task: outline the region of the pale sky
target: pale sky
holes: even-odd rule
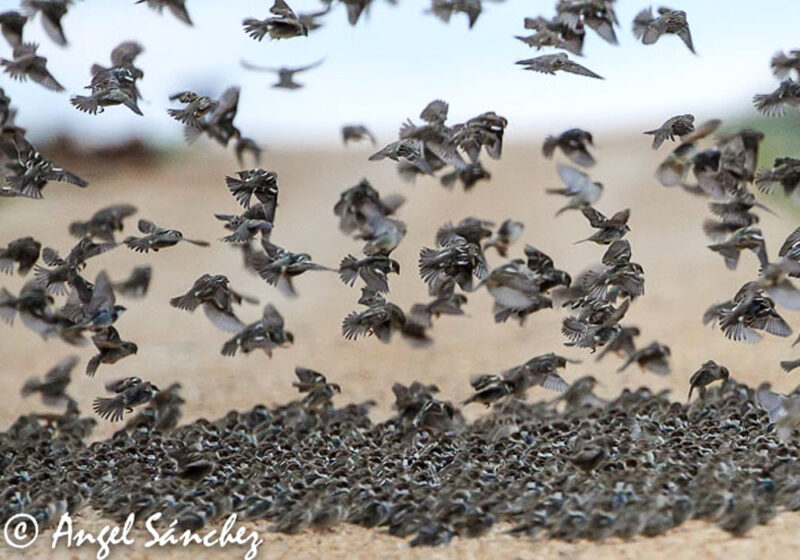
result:
[[[751,111],[750,99],[754,93],[772,90],[777,83],[770,74],[769,59],[776,51],[800,48],[800,0],[674,0],[668,6],[687,11],[698,56],[693,56],[677,37],[667,36],[651,47],[637,43],[631,32],[631,19],[649,3],[638,0],[618,0],[620,46],[609,45],[588,30],[583,57],[577,60],[607,79],[602,81],[566,74],[548,76],[521,70],[514,61],[556,51],[535,51],[513,37],[529,33],[522,26],[524,16],[553,16],[555,0],[508,0],[503,3],[484,2],[484,12],[471,31],[464,15],[455,16],[448,25],[423,12],[430,3],[422,0],[401,0],[397,6],[378,0],[355,28],[348,25],[343,5],[338,5],[324,20],[324,27],[304,38],[257,42],[244,34],[240,21],[246,16],[267,17],[271,0],[186,0],[195,27],[188,27],[166,12],[161,15],[129,0],[82,0],[73,5],[63,23],[70,46],[61,49],[46,37],[38,20],[28,24],[25,40],[39,43],[53,73],[68,91],[54,94],[33,83],[19,84],[0,74],[0,84],[19,109],[19,122],[29,128],[32,139],[65,128],[92,142],[135,134],[168,141],[181,139],[181,125],[167,117],[168,94],[187,89],[216,95],[233,83],[243,87],[237,126],[266,146],[339,142],[339,127],[346,123],[364,123],[378,134],[380,141],[390,142],[403,119],[416,117],[427,102],[437,97],[449,101],[451,118],[457,122],[491,109],[509,119],[509,137],[539,136],[576,126],[597,130],[654,128],[674,114],[693,112],[699,120]],[[97,117],[77,112],[68,100],[90,82],[89,67],[94,61],[106,65],[112,48],[128,38],[140,41],[146,50],[136,62],[146,73],[140,85],[144,118],[115,106]],[[307,87],[289,92],[270,88],[274,75],[250,72],[240,67],[240,58],[261,65],[303,65],[325,57],[325,64],[295,78]],[[317,10],[318,2],[296,0],[289,4],[298,12]],[[18,0],[0,0],[0,11],[17,8]],[[10,46],[0,43],[0,57],[10,57]]]

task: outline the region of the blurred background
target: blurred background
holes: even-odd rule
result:
[[[208,250],[186,244],[145,256],[121,247],[88,262],[87,279],[104,269],[117,281],[141,263],[154,266],[153,282],[147,299],[122,301],[130,309],[116,324],[124,339],[137,341],[140,354],[99,370],[94,380],[81,373],[94,348],[74,349],[57,340],[45,342],[18,323],[12,328],[0,323],[0,388],[9,398],[0,415],[4,424],[23,411],[43,408],[36,398],[17,399],[19,388],[29,375],[42,374],[64,356],[75,352],[83,358],[74,375],[73,392],[85,410],[107,380],[135,374],[161,385],[182,381],[189,419],[294,398],[292,369],[299,364],[322,371],[344,388],[338,402],[377,399],[379,417],[389,412],[392,382],[437,382],[446,400],[461,400],[470,394],[469,375],[504,370],[550,350],[584,360],[564,373],[568,382],[591,372],[602,380],[601,395],[643,384],[675,390],[675,399],[685,399],[689,377],[706,358],[727,364],[734,377],[753,383],[769,379],[778,390],[788,391],[797,384],[777,363],[799,355],[788,340],[768,336],[756,346],[732,342],[699,321],[707,305],[732,297],[742,283],[757,276],[758,264],[752,253],[744,254],[737,272],[728,271],[719,256],[710,252],[700,224],[708,214],[707,201],[658,184],[653,173],[672,145],[653,152],[650,138],[640,134],[676,114],[693,113],[699,122],[721,117],[724,132],[750,126],[766,132],[759,163],[770,167],[774,156],[800,156],[800,119],[796,112],[780,119],[759,118],[751,106],[752,94],[775,89],[768,59],[778,50],[796,49],[800,4],[793,0],[754,3],[746,0],[674,1],[669,7],[687,10],[697,57],[672,35],[647,48],[633,38],[629,23],[646,2],[619,0],[619,46],[611,46],[589,31],[580,63],[607,78],[601,81],[567,74],[548,76],[520,70],[513,62],[540,54],[513,37],[526,34],[523,17],[554,14],[554,1],[484,3],[484,11],[472,30],[458,13],[447,25],[425,11],[428,2],[404,0],[395,5],[379,0],[354,28],[348,24],[344,7],[338,3],[308,38],[256,42],[245,35],[240,22],[245,17],[266,18],[271,1],[186,2],[195,27],[128,1],[85,0],[74,4],[63,21],[69,47],[58,47],[43,34],[39,20],[27,24],[26,40],[39,42],[50,69],[68,91],[59,94],[0,75],[0,85],[11,98],[29,138],[44,154],[91,182],[87,190],[51,183],[43,200],[0,199],[0,245],[29,234],[65,254],[77,240],[68,235],[68,224],[112,203],[130,202],[139,208],[121,238],[135,231],[135,220],[143,217],[214,243]],[[307,273],[294,283],[301,297],[289,299],[243,269],[240,251],[215,240],[226,233],[212,214],[239,212],[223,181],[240,168],[231,152],[204,139],[186,147],[181,126],[167,115],[169,94],[189,89],[216,97],[231,84],[242,88],[236,125],[266,149],[260,166],[278,172],[281,191],[273,241],[293,251],[310,253],[316,261],[334,268],[347,253],[358,254],[362,245],[339,232],[332,209],[341,192],[366,177],[382,194],[401,193],[408,199],[397,215],[408,224],[409,234],[393,256],[401,263],[401,277],[391,279],[391,300],[405,308],[429,298],[416,270],[419,248],[432,245],[439,225],[473,215],[499,223],[507,217],[527,225],[511,256],[519,257],[526,242],[537,246],[573,275],[600,260],[604,248],[575,242],[591,233],[579,212],[552,217],[563,201],[543,192],[560,184],[553,162],[540,155],[543,136],[577,126],[594,132],[597,165],[588,172],[607,187],[597,207],[606,214],[630,206],[633,255],[645,268],[646,296],[634,302],[624,322],[641,326],[640,346],[656,339],[672,347],[673,375],[663,379],[633,368],[620,375],[616,356],[597,363],[588,352],[563,347],[560,309],[536,312],[525,325],[493,323],[490,297],[483,291],[468,296],[467,317],[443,318],[432,329],[433,346],[417,350],[397,336],[388,346],[373,339],[346,342],[340,335],[341,318],[358,307],[359,289],[344,286],[333,273]],[[493,178],[469,191],[443,189],[432,177],[405,184],[389,161],[369,162],[370,144],[341,145],[340,126],[360,122],[375,132],[380,146],[396,139],[397,127],[437,97],[449,101],[451,123],[491,110],[509,119],[503,159],[483,161]],[[263,303],[274,302],[296,337],[294,347],[277,350],[271,360],[259,353],[227,359],[218,353],[228,334],[216,329],[202,314],[175,310],[167,304],[204,272],[227,274],[234,288],[262,301],[237,311],[245,323],[258,319]],[[146,48],[136,64],[143,69],[141,117],[117,106],[95,117],[76,111],[68,101],[89,83],[91,63],[107,64],[111,48],[131,38]],[[761,215],[771,257],[799,220],[798,205],[778,194],[761,198],[778,216]],[[303,65],[325,58],[323,65],[295,78],[306,87],[292,92],[271,88],[275,75],[245,71],[240,60],[267,66]],[[0,284],[17,294],[25,278],[0,277]],[[318,10],[316,1],[291,2],[297,12]],[[800,313],[786,313],[788,322],[800,329]],[[17,1],[0,0],[0,11],[17,8]],[[10,57],[10,48],[2,42],[0,57]],[[504,262],[492,252],[490,266]],[[531,398],[553,396],[537,389]]]

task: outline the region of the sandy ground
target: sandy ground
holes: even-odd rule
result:
[[[568,380],[590,373],[602,379],[601,395],[645,384],[657,389],[671,388],[676,399],[685,399],[690,374],[707,358],[726,364],[735,378],[754,384],[768,379],[778,391],[790,391],[798,381],[781,370],[777,362],[795,356],[789,340],[770,337],[755,346],[734,343],[701,324],[700,317],[707,305],[732,296],[741,284],[756,274],[757,260],[748,252],[735,273],[726,270],[720,257],[708,251],[700,225],[707,212],[705,201],[657,185],[652,172],[665,151],[652,153],[646,141],[606,140],[595,150],[599,162],[591,176],[605,184],[605,194],[596,207],[607,214],[630,206],[633,255],[646,271],[646,296],[633,304],[624,322],[642,327],[641,345],[656,339],[671,346],[673,374],[663,379],[631,368],[623,374],[614,373],[620,362],[613,356],[598,365],[588,353],[565,348],[559,328],[562,311],[549,309],[531,316],[523,328],[514,323],[496,325],[491,318],[491,300],[485,291],[471,295],[465,318],[442,318],[431,331],[435,345],[417,350],[398,337],[389,346],[371,339],[348,343],[339,335],[341,319],[358,304],[359,289],[346,287],[331,272],[309,273],[295,281],[300,297],[291,301],[242,268],[240,254],[218,242],[209,250],[186,244],[151,255],[138,255],[123,247],[89,262],[88,278],[106,268],[114,279],[125,277],[135,264],[153,264],[155,276],[147,299],[127,302],[129,310],[116,324],[124,338],[138,342],[140,353],[113,366],[102,365],[95,380],[80,373],[93,349],[75,349],[57,341],[46,343],[20,325],[1,326],[0,391],[7,396],[0,410],[0,425],[6,425],[20,414],[44,409],[37,398],[19,399],[19,388],[28,376],[42,373],[70,352],[82,357],[71,391],[85,409],[108,380],[134,374],[164,386],[181,380],[188,403],[184,419],[211,418],[261,402],[272,405],[295,397],[291,384],[295,364],[318,369],[344,388],[339,403],[377,399],[376,420],[390,413],[392,382],[419,380],[439,385],[444,398],[459,401],[469,394],[468,376],[481,372],[497,372],[554,349],[584,362],[565,371]],[[510,145],[500,160],[484,162],[494,177],[471,192],[447,191],[428,178],[410,186],[399,180],[391,163],[367,163],[367,148],[266,153],[263,166],[279,172],[280,196],[273,242],[298,252],[307,251],[320,263],[335,267],[346,253],[358,254],[361,244],[340,234],[332,208],[342,190],[366,177],[384,194],[399,192],[409,197],[398,216],[409,223],[409,234],[393,256],[401,262],[402,276],[392,279],[392,300],[405,308],[428,297],[416,269],[419,248],[433,245],[434,232],[442,223],[472,215],[499,222],[510,216],[527,224],[514,254],[519,257],[526,242],[552,255],[557,265],[575,274],[601,258],[603,247],[572,244],[592,232],[579,212],[552,218],[563,200],[544,195],[544,189],[559,185],[554,163],[541,158],[538,144]],[[0,243],[31,234],[66,254],[74,241],[66,235],[68,223],[110,203],[131,202],[139,207],[139,216],[183,231],[187,236],[215,240],[224,233],[212,213],[238,211],[222,180],[239,168],[225,153],[203,151],[173,156],[162,167],[125,169],[109,174],[74,161],[71,168],[92,183],[86,191],[56,184],[47,187],[45,201],[13,200],[0,206]],[[438,550],[410,550],[403,540],[349,526],[331,533],[286,537],[263,532],[259,558],[483,558],[659,558],[699,555],[704,558],[791,557],[800,525],[800,515],[785,514],[743,539],[734,539],[704,523],[690,523],[663,537],[607,544],[536,542],[505,536],[500,530],[478,540],[461,540]],[[260,353],[230,359],[218,354],[227,334],[218,330],[198,311],[194,315],[171,308],[167,299],[184,292],[200,273],[226,273],[236,289],[275,303],[295,337],[294,347],[276,352],[271,360]],[[138,547],[116,550],[112,558],[236,558],[244,556],[244,549],[148,551]],[[771,256],[798,221],[796,211],[780,206],[780,218],[765,216],[762,222]],[[52,555],[44,535],[25,557],[40,558]],[[56,558],[94,558],[91,550],[57,550]],[[259,318],[261,306],[249,305],[238,312],[245,322]],[[23,279],[3,277],[1,283],[17,294]],[[108,435],[113,427],[101,424],[97,435]],[[790,323],[800,326],[797,314],[785,313]],[[79,527],[96,525],[92,517],[78,522]],[[490,265],[502,262],[492,252]],[[6,547],[0,555],[15,557]]]

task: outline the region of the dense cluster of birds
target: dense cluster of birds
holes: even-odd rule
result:
[[[297,367],[295,385],[303,398],[272,408],[260,405],[213,420],[202,419],[179,426],[183,401],[178,384],[157,392],[151,384],[132,377],[108,385],[117,395],[97,402],[96,409],[121,414],[121,408],[150,401],[109,439],[87,442],[97,421],[81,416],[73,400],[63,414],[30,414],[19,417],[0,437],[0,478],[3,488],[0,522],[22,511],[34,517],[42,529],[54,526],[62,514],[89,510],[120,524],[131,514],[139,521],[161,512],[158,523],[180,532],[200,530],[234,513],[241,519],[268,524],[271,530],[292,534],[311,529],[325,530],[347,523],[410,539],[411,547],[447,544],[454,536],[474,539],[499,526],[513,535],[573,541],[660,535],[692,519],[710,521],[733,535],[743,535],[754,526],[768,523],[778,512],[800,510],[800,449],[790,433],[800,422],[800,391],[782,397],[763,385],[754,390],[732,379],[726,368],[705,362],[693,378],[703,396],[690,404],[671,403],[666,393],[627,389],[608,401],[594,394],[595,378],[581,378],[553,402],[525,403],[525,387],[537,383],[555,388],[567,385],[554,371],[565,359],[552,354],[533,358],[502,386],[515,397],[474,423],[466,422],[458,406],[439,399],[437,386],[418,383],[393,385],[396,414],[382,423],[373,423],[368,416],[373,401],[337,407],[331,401],[342,389],[318,371]],[[28,380],[24,391],[41,393],[50,403],[61,400],[76,360],[66,359],[40,380]],[[489,379],[471,401],[491,402],[500,388]],[[706,383],[717,380],[723,383],[706,390]]]
[[[298,366],[296,386],[304,398],[272,409],[263,406],[179,427],[184,402],[179,383],[164,389],[133,375],[106,383],[109,397],[97,397],[91,405],[98,417],[125,424],[110,440],[87,443],[96,420],[80,416],[79,403],[66,392],[79,358],[68,355],[42,377],[25,381],[21,395],[40,394],[44,405],[67,408],[64,413],[23,415],[0,438],[3,492],[0,521],[25,510],[47,527],[63,512],[89,507],[114,520],[161,511],[181,529],[198,529],[230,512],[272,521],[276,530],[290,533],[348,522],[413,537],[412,545],[442,545],[455,535],[477,537],[499,522],[511,522],[513,533],[567,539],[660,534],[692,518],[708,519],[739,535],[783,509],[800,509],[794,428],[800,425],[800,393],[775,394],[766,383],[753,390],[733,380],[727,367],[709,359],[689,379],[688,404],[671,403],[665,394],[627,390],[609,402],[594,395],[595,377],[566,381],[561,370],[579,361],[550,352],[499,372],[473,375],[473,393],[461,404],[494,407],[487,417],[468,424],[457,405],[438,399],[435,385],[394,385],[396,416],[376,425],[367,417],[372,402],[336,408],[332,400],[342,389],[319,372]],[[597,208],[605,188],[589,175],[596,162],[592,133],[576,127],[547,137],[541,149],[545,158],[566,157],[555,165],[563,186],[546,190],[566,201],[556,215],[580,211],[590,229],[583,241],[601,246],[600,263],[571,276],[543,250],[529,244],[517,249],[525,224],[510,217],[499,224],[473,215],[441,225],[431,245],[420,249],[417,269],[431,299],[404,309],[390,301],[392,277],[402,270],[393,253],[406,237],[402,194],[383,195],[366,179],[343,191],[333,207],[341,233],[363,244],[360,255],[346,254],[336,267],[316,262],[310,254],[274,244],[279,192],[278,173],[256,166],[223,178],[237,209],[217,214],[223,242],[241,252],[245,268],[286,297],[297,297],[300,275],[333,272],[346,285],[360,288],[359,308],[342,318],[341,335],[352,342],[371,335],[388,345],[396,334],[416,347],[434,344],[430,333],[438,317],[464,315],[468,299],[485,290],[492,299],[494,322],[524,322],[533,313],[561,308],[564,346],[588,350],[598,360],[616,354],[620,372],[633,365],[658,375],[670,375],[671,347],[659,341],[639,345],[640,327],[623,322],[631,305],[645,294],[645,276],[628,240],[630,208],[605,214]],[[764,333],[787,338],[793,331],[779,311],[800,309],[800,227],[789,235],[771,260],[756,211],[770,211],[752,191],[798,193],[800,159],[779,156],[770,168],[757,168],[761,131],[745,129],[711,138],[721,123],[683,113],[646,132],[655,151],[668,142],[678,143],[654,172],[660,183],[709,200],[710,217],[701,226],[728,269],[737,269],[743,250],[755,254],[759,267],[731,299],[711,305],[701,317],[734,341],[757,342]],[[114,324],[126,310],[117,297],[133,302],[146,296],[154,270],[144,263],[116,281],[106,269],[87,279],[87,262],[119,247],[144,255],[186,243],[207,249],[211,243],[141,217],[135,235],[119,235],[138,209],[126,203],[106,206],[69,224],[68,233],[78,241],[64,254],[27,234],[0,246],[0,272],[31,277],[16,295],[0,290],[0,321],[12,326],[16,319],[43,338],[98,349],[83,370],[90,377],[138,353],[137,343],[125,339]],[[491,177],[480,158],[501,159],[507,119],[490,110],[458,124],[448,120],[449,103],[437,98],[400,126],[397,139],[371,154],[369,161],[393,160],[402,179],[433,176],[447,189],[460,182],[466,192]],[[242,321],[239,308],[260,300],[235,290],[226,275],[208,273],[186,281],[186,291],[168,300],[171,307],[192,313],[198,309],[222,332],[220,353],[228,357],[260,351],[267,356],[295,341],[276,305],[268,302],[255,322]],[[89,183],[40,154],[16,119],[10,98],[0,88],[0,197],[40,199],[49,182],[64,182],[84,189]],[[614,0],[558,0],[554,17],[525,18],[524,26],[534,34],[517,38],[537,50],[546,47],[581,56],[587,26],[608,43],[618,44]],[[235,125],[240,89],[234,85],[217,98],[188,91],[174,93],[168,115],[182,125],[189,144],[204,135],[225,147],[232,142],[241,167],[248,153],[258,166],[262,148]],[[14,53],[0,63],[9,77],[63,91],[34,44],[22,41],[28,20],[38,15],[53,43],[68,44],[61,24],[71,0],[23,0],[21,11],[0,13],[0,30]],[[139,116],[141,68],[135,65],[143,45],[127,40],[111,51],[110,66],[92,65],[89,92],[70,99],[74,108],[94,116],[120,104]],[[283,0],[275,0],[267,15],[243,19],[243,30],[255,40],[300,38],[319,28],[335,2],[327,0],[319,11],[298,14]],[[779,89],[753,98],[756,110],[773,116],[800,105],[800,51],[776,54],[771,62]],[[674,34],[694,53],[686,12],[662,7],[642,10],[633,21],[633,35],[646,46]],[[560,51],[517,62],[526,69],[551,74],[561,71],[602,78]],[[463,12],[472,28],[481,12],[481,0],[432,0],[430,12],[443,21]],[[322,60],[300,67],[266,67],[242,61],[247,69],[278,73],[278,88],[299,89],[293,75],[320,66]],[[184,0],[138,0],[157,10],[167,9],[185,24],[193,25]],[[343,125],[342,142],[378,141],[364,124]],[[373,0],[340,0],[354,25]],[[527,404],[526,393],[536,386],[559,394],[553,401]],[[800,358],[781,361],[786,372],[800,366]],[[490,267],[489,254],[504,262]]]

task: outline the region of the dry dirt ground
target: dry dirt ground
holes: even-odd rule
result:
[[[186,244],[151,255],[138,255],[123,247],[91,261],[86,273],[92,278],[101,268],[111,271],[112,278],[125,277],[136,263],[154,265],[153,283],[147,299],[127,302],[129,310],[116,324],[124,338],[138,342],[140,353],[113,366],[101,366],[96,379],[80,373],[93,349],[75,349],[56,340],[46,343],[20,325],[0,327],[0,390],[6,397],[0,412],[0,425],[6,426],[20,414],[44,409],[36,398],[20,399],[19,390],[27,376],[41,374],[67,354],[77,353],[83,358],[70,389],[86,411],[106,380],[134,374],[164,386],[181,380],[187,404],[184,420],[219,417],[229,410],[283,402],[296,397],[291,385],[295,364],[320,370],[344,389],[337,402],[377,399],[376,420],[390,413],[392,382],[419,380],[438,385],[444,398],[459,402],[469,394],[468,376],[481,372],[497,372],[552,349],[585,361],[564,373],[568,380],[590,373],[601,379],[600,395],[613,395],[626,385],[673,389],[675,399],[685,399],[690,374],[707,358],[726,364],[737,379],[753,384],[768,379],[778,391],[790,391],[798,381],[780,370],[778,362],[796,355],[788,340],[768,337],[756,346],[733,343],[701,324],[700,316],[707,305],[729,297],[758,270],[754,255],[745,254],[736,273],[726,270],[720,257],[708,251],[700,225],[707,213],[706,202],[656,184],[652,172],[665,151],[652,153],[646,141],[617,140],[602,142],[595,150],[599,161],[591,176],[605,184],[605,193],[597,207],[606,214],[629,206],[632,210],[630,240],[635,258],[646,271],[646,297],[634,302],[624,322],[642,327],[641,345],[657,339],[671,346],[673,374],[663,379],[631,368],[620,375],[616,356],[596,364],[588,353],[563,347],[559,309],[535,313],[524,326],[493,323],[488,293],[471,294],[465,318],[441,318],[431,333],[436,343],[427,349],[414,349],[398,337],[389,346],[372,339],[349,342],[340,337],[340,320],[357,307],[358,289],[344,286],[333,273],[309,273],[295,281],[300,297],[291,301],[242,268],[240,253],[216,241],[210,250]],[[261,166],[278,171],[281,191],[273,241],[292,250],[310,252],[318,262],[334,267],[346,253],[358,254],[361,244],[340,234],[332,208],[342,190],[366,177],[384,194],[400,192],[409,199],[398,215],[409,224],[409,234],[393,256],[401,262],[401,277],[392,279],[392,300],[406,308],[427,296],[416,271],[419,248],[432,245],[435,231],[444,222],[473,215],[498,221],[510,216],[527,224],[523,238],[513,250],[518,257],[527,242],[549,253],[558,265],[574,274],[599,260],[604,248],[575,242],[592,232],[579,212],[553,217],[563,200],[544,195],[545,188],[559,186],[554,163],[541,158],[538,144],[508,144],[502,160],[485,162],[493,177],[470,192],[448,191],[429,178],[410,186],[399,179],[392,164],[366,162],[367,148],[318,151],[267,152]],[[170,156],[163,166],[148,167],[127,166],[110,171],[74,162],[72,168],[92,183],[86,191],[54,183],[46,189],[44,201],[14,200],[0,206],[0,244],[29,233],[65,253],[74,241],[66,234],[69,222],[108,204],[125,201],[137,204],[140,216],[183,231],[188,236],[215,240],[224,233],[212,213],[238,211],[222,180],[239,169],[229,154],[201,151]],[[661,558],[686,556],[740,558],[794,556],[800,516],[787,513],[739,540],[703,523],[689,523],[661,538],[601,544],[536,542],[510,537],[498,531],[478,540],[454,540],[450,546],[434,550],[410,550],[405,542],[377,532],[347,527],[328,533],[287,537],[263,532],[259,558]],[[193,315],[169,307],[168,299],[183,292],[204,272],[227,274],[235,288],[276,304],[296,338],[292,348],[277,351],[271,360],[261,353],[230,359],[218,354],[227,334],[215,329],[200,311]],[[114,551],[113,558],[240,558],[245,550],[190,549],[153,552],[134,547]],[[797,212],[783,206],[779,218],[765,216],[762,222],[771,255],[797,223]],[[50,551],[44,535],[24,557],[91,558],[95,549]],[[261,306],[249,305],[238,312],[245,322],[259,318]],[[2,283],[16,294],[23,280],[4,276]],[[0,557],[23,556],[0,545]],[[100,424],[97,435],[110,435],[112,426]],[[80,528],[96,524],[91,516],[78,521]],[[790,323],[800,326],[797,314],[786,314]],[[543,398],[546,393],[532,391],[528,398]],[[492,253],[490,265],[501,263]]]

